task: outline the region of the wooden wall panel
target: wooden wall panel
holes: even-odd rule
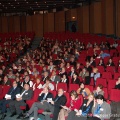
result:
[[[77,18],[78,28],[78,32],[83,33],[83,7],[79,7],[78,9],[77,7]]]
[[[25,32],[26,30],[26,16],[21,16],[20,19],[20,30],[21,32]]]
[[[114,34],[114,12],[113,14],[114,10],[114,6],[113,1],[115,0],[106,0],[106,34],[110,35],[108,34]]]
[[[2,32],[2,17],[0,15],[0,32]]]
[[[48,16],[48,32],[54,32],[54,13],[49,13]]]
[[[44,33],[47,32],[54,32],[54,13],[47,13],[49,14],[44,14]]]
[[[8,31],[10,32],[14,32],[14,18],[15,17],[11,16],[9,17],[8,18]]]
[[[44,14],[44,33],[47,32],[48,32],[48,14]]]
[[[64,11],[60,11],[60,12],[55,13],[55,32],[60,32],[63,31],[61,32],[65,31],[65,12]]]
[[[28,32],[32,31],[33,28],[31,27],[33,27],[32,22],[32,16],[26,16],[26,31]]]
[[[39,37],[42,36],[43,36],[43,15],[33,15],[32,18],[32,31],[34,31],[36,36],[38,37],[39,35]]]
[[[14,32],[20,32],[20,17],[18,16],[14,16]]]
[[[120,0],[116,0],[116,34],[119,38],[120,36]]]
[[[95,2],[94,5],[94,33],[102,33],[102,19],[101,16],[102,18],[101,13],[102,15],[101,11],[102,13],[101,6],[101,2]]]
[[[42,37],[43,35],[43,15],[37,15],[37,19],[38,23],[37,22],[38,28],[37,29],[38,31],[36,35]]]
[[[8,17],[2,17],[2,32],[4,33],[8,32]]]
[[[102,16],[101,14],[102,20],[102,34],[106,34],[106,11],[105,13],[106,9],[106,2],[107,1],[103,0],[101,2],[101,10]]]
[[[94,33],[94,4],[93,2],[90,6],[90,33]]]
[[[83,24],[82,22],[83,26],[83,33],[89,33],[89,6],[84,6],[82,7],[83,11],[83,18],[82,16],[83,20]]]

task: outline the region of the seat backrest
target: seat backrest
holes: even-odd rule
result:
[[[115,88],[116,82],[116,80],[109,80],[108,83],[108,90],[112,90],[110,89]]]
[[[108,99],[108,92],[107,88],[103,88],[104,94],[104,98],[107,99]]]
[[[102,78],[111,79],[112,79],[112,75],[111,72],[103,72],[102,74]]]
[[[57,94],[57,91],[53,90],[54,91],[50,91],[53,95],[54,99]]]
[[[71,92],[73,90],[78,91],[76,90],[80,87],[79,86],[78,84],[69,84],[69,90],[67,91]]]
[[[32,100],[37,101],[38,99],[39,94],[41,93],[42,89],[35,89],[34,92],[32,99]]]
[[[103,66],[97,66],[99,72],[102,74],[105,70]]]
[[[92,93],[93,91],[93,86],[89,85],[85,85],[85,88],[88,88]]]
[[[117,80],[120,75],[120,73],[114,73],[114,80]]]
[[[97,78],[96,82],[96,86],[99,86],[97,85],[101,84],[105,87],[107,87],[107,83],[106,79],[102,78]]]
[[[67,91],[67,84],[65,83],[58,83],[57,86],[57,90],[61,88],[65,91]]]
[[[110,94],[110,100],[117,102],[120,102],[120,90],[116,89],[111,89]]]
[[[11,86],[4,85],[3,88],[2,96],[3,95],[4,97],[6,93],[7,94],[9,90],[11,87]]]

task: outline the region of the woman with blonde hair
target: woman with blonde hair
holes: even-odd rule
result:
[[[59,113],[58,118],[58,120],[65,120],[65,117],[67,117],[70,111],[77,109],[79,109],[81,101],[76,91],[72,90],[74,91],[71,91],[70,96],[70,98],[67,106],[61,106],[62,108]]]

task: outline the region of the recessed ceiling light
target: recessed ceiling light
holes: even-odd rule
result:
[[[16,3],[19,4],[19,3],[20,2]]]
[[[46,3],[46,2],[45,1],[45,3]]]
[[[27,1],[26,3],[28,3]]]
[[[8,4],[10,4],[9,2]]]
[[[14,6],[14,8],[15,8],[15,7]]]

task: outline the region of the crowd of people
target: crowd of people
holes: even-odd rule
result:
[[[112,48],[116,50],[117,46],[119,46],[116,41],[113,45],[110,45],[108,41],[106,42],[101,42],[100,46],[96,43],[92,44],[90,42],[86,45],[82,42],[75,40],[70,39],[65,41],[56,41],[48,39],[43,38],[40,43],[38,48],[34,50],[31,50],[21,57],[15,62],[9,65],[9,67],[1,66],[0,71],[0,85],[7,85],[12,87],[5,96],[0,102],[0,107],[2,115],[1,120],[5,118],[7,110],[7,105],[9,106],[11,113],[11,117],[18,114],[17,120],[22,117],[25,119],[29,117],[34,112],[34,116],[33,120],[38,120],[38,109],[44,109],[43,115],[44,114],[46,120],[50,120],[50,114],[53,114],[53,120],[65,120],[63,119],[72,120],[82,120],[86,119],[95,120],[100,120],[109,119],[111,112],[111,108],[109,104],[105,101],[103,87],[102,83],[96,86],[96,80],[102,76],[97,67],[98,66],[103,66],[105,71],[107,66],[112,66],[116,67],[112,60],[113,55],[112,57],[109,53],[103,52],[107,49],[109,52]],[[42,89],[42,93],[39,93],[38,102],[34,102],[25,115],[23,115],[20,106],[26,106],[26,101],[32,99],[33,94],[36,89]],[[66,83],[68,90],[71,83],[72,84],[78,84],[79,88],[77,91],[73,90],[69,92],[70,96],[69,101],[64,94],[64,93],[69,91],[64,91],[62,88],[58,89],[57,88],[58,83]],[[85,58],[84,64],[78,60],[82,57],[81,56],[82,51],[88,51],[89,49],[93,48],[93,55],[91,56],[87,54]],[[92,91],[84,85],[91,85],[91,78],[94,82],[94,91]],[[116,89],[120,89],[120,77],[119,77],[114,88]],[[59,91],[58,92],[55,98],[50,92],[55,90]],[[109,57],[108,63],[106,65],[104,62],[104,58]],[[99,59],[99,63],[96,63],[96,59]],[[80,95],[84,96],[82,101]],[[116,73],[117,68],[115,70]]]

